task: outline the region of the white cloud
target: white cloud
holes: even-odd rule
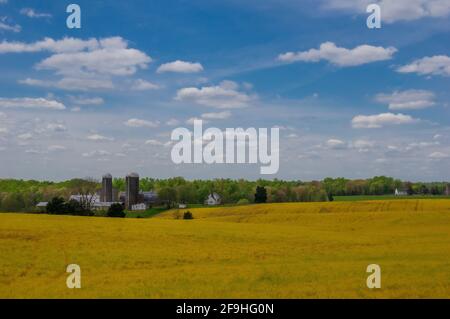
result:
[[[30,18],[48,18],[52,17],[52,15],[47,13],[39,13],[34,10],[35,9],[29,8],[24,8],[20,10],[20,13],[29,17]]]
[[[417,122],[418,120],[413,118],[409,115],[388,113],[381,113],[383,114],[364,116],[366,115],[358,115],[353,118],[352,123],[353,128],[379,128],[383,127],[387,125],[394,125],[409,124]]]
[[[159,88],[161,87],[156,84],[146,81],[142,79],[138,79],[136,80],[135,80],[131,88],[133,90],[141,91],[148,90],[154,90],[161,89]]]
[[[375,97],[378,102],[388,104],[390,110],[414,110],[427,108],[435,105],[434,98],[435,100],[435,95],[433,92],[424,90],[408,90],[404,91],[395,91],[390,94],[379,94]]]
[[[200,63],[196,63],[188,62],[178,60],[173,62],[167,63],[160,65],[158,69],[157,68],[157,73],[171,72],[180,73],[197,73],[203,71],[203,67]]]
[[[207,121],[197,117],[192,117],[188,119],[188,121],[187,119],[185,123],[189,125],[194,125],[194,121],[202,121],[203,123],[204,124],[209,122]]]
[[[67,131],[67,129],[65,125],[57,123],[51,123],[47,125],[47,129],[48,131],[59,132],[63,132]]]
[[[360,152],[366,152],[375,147],[375,142],[362,139],[359,139],[351,143],[351,147],[358,150]]]
[[[39,109],[62,110],[66,108],[65,105],[57,101],[43,98],[0,98],[0,107],[9,108],[18,108]]]
[[[82,78],[84,77],[77,78],[67,77],[60,80],[54,81],[47,81],[35,79],[28,78],[24,80],[19,80],[19,83],[32,86],[46,87],[50,87],[66,90],[83,91],[105,89],[112,89],[114,86],[111,80],[107,78]]]
[[[143,52],[136,49],[128,48],[128,42],[124,39],[120,37],[110,37],[108,38],[83,40],[75,38],[64,38],[60,40],[55,40],[48,38],[34,43],[12,42],[4,41],[0,43],[0,53],[10,53],[33,52],[48,51],[54,53],[49,57],[44,59],[36,65],[36,69],[41,70],[50,70],[62,78],[54,81],[34,79],[27,79],[20,81],[20,83],[37,86],[52,87],[69,90],[110,89],[114,87],[112,80],[115,77],[123,77],[133,75],[140,69],[146,69],[148,65],[153,59]]]
[[[29,140],[33,138],[33,134],[29,133],[25,133],[18,135],[17,138],[23,140]]]
[[[101,157],[110,156],[111,154],[110,152],[103,150],[93,150],[95,151],[86,152],[81,155],[84,157],[89,157],[87,158],[94,157]]]
[[[16,24],[9,24],[8,22],[8,18],[6,17],[0,17],[0,32],[1,30],[6,31],[11,31],[17,33],[21,31],[21,26]]]
[[[113,140],[115,139],[111,138],[97,134],[93,134],[88,136],[87,137],[88,140],[97,141],[115,141]]]
[[[146,145],[158,146],[162,146],[165,144],[157,140],[154,139],[150,139],[145,142]]]
[[[380,5],[382,14],[382,22],[391,23],[398,21],[409,21],[429,17],[437,18],[442,17],[447,17],[450,13],[450,2],[447,0],[322,0],[327,8],[334,9],[339,9],[366,14],[366,9],[369,4],[375,3]]]
[[[450,157],[448,154],[440,152],[434,152],[429,155],[429,158],[434,159],[445,159]]]
[[[140,68],[145,69],[152,60],[145,53],[135,49],[129,49],[126,41],[120,37],[112,37],[112,38],[99,39],[97,48],[93,50],[74,52],[69,52],[57,53],[41,61],[37,66],[38,69],[53,70],[60,74],[70,75],[75,74],[90,75],[93,73],[105,75],[125,76],[134,74]]]
[[[5,134],[9,132],[9,130],[8,129],[4,127],[0,127],[0,134]]]
[[[361,45],[351,49],[349,49],[338,47],[332,42],[326,42],[321,44],[319,49],[311,49],[307,51],[299,52],[289,52],[279,55],[278,58],[281,61],[290,63],[298,61],[309,62],[318,62],[322,60],[325,60],[335,65],[344,67],[347,66],[356,66],[374,62],[388,60],[392,58],[397,49],[393,47],[383,48],[385,47],[378,47],[367,45]]]
[[[81,108],[79,107],[74,107],[69,110],[72,112],[80,112],[81,110]]]
[[[166,125],[171,126],[176,126],[180,124],[180,121],[176,119],[172,118],[173,119],[169,119],[166,123]]]
[[[100,105],[104,104],[104,102],[103,98],[99,97],[88,98],[78,97],[72,97],[72,101],[74,104],[81,105]]]
[[[124,123],[126,126],[133,127],[144,127],[155,128],[159,126],[159,122],[155,121],[150,121],[139,119],[133,118],[128,120]]]
[[[440,55],[438,56],[426,57],[416,60],[410,64],[397,68],[397,72],[404,73],[416,73],[420,75],[433,75],[450,76],[450,57],[445,55]]]
[[[326,146],[327,148],[336,149],[345,149],[346,147],[346,143],[344,141],[337,139],[330,139],[326,142]]]
[[[35,52],[48,51],[54,53],[77,52],[87,50],[92,51],[100,49],[100,43],[98,39],[93,38],[86,40],[75,38],[70,38],[66,37],[60,40],[56,40],[47,37],[42,40],[31,43],[17,42],[12,42],[4,40],[0,43],[0,53],[30,53]]]
[[[238,91],[238,84],[231,81],[223,81],[217,86],[204,87],[200,88],[191,87],[178,90],[175,99],[179,101],[193,102],[200,105],[213,107],[223,109],[240,108],[247,107],[252,101],[256,99],[256,96],[250,95],[244,92]]]
[[[227,119],[231,116],[231,112],[227,111],[222,112],[210,113],[205,113],[200,116],[204,119],[216,120],[214,119]]]
[[[66,147],[65,146],[57,145],[51,145],[46,148],[50,151],[56,152],[57,151],[62,151],[66,150]]]

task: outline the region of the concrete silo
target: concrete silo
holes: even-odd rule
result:
[[[139,175],[136,173],[131,173],[126,176],[126,208],[130,210],[131,210],[132,206],[138,203],[139,195]]]
[[[112,202],[113,200],[113,192],[112,179],[112,175],[110,174],[104,174],[102,178],[102,184],[101,201],[104,202]]]

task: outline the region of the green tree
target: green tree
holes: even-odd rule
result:
[[[55,197],[47,204],[46,209],[47,213],[50,214],[62,215],[66,213],[66,207],[65,200],[61,197]]]
[[[168,209],[171,208],[176,201],[177,197],[177,193],[174,187],[162,187],[158,192],[158,196],[161,201],[165,203],[166,203]]]
[[[124,218],[125,216],[124,207],[119,203],[113,203],[109,208],[107,212],[107,216],[109,217],[118,218]]]
[[[266,203],[267,201],[267,191],[265,187],[263,186],[257,186],[255,196],[255,203]]]

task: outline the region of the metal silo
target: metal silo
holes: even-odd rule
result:
[[[101,201],[104,202],[112,202],[113,200],[113,192],[112,179],[112,175],[110,174],[104,174],[102,178],[102,184]]]
[[[131,173],[126,176],[126,208],[130,210],[131,210],[132,206],[133,205],[138,203],[139,191],[139,175],[136,173]]]

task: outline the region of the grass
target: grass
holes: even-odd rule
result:
[[[153,217],[167,210],[167,208],[163,207],[153,207],[155,208],[151,208],[144,211],[127,211],[126,214],[126,218],[148,218]]]
[[[189,208],[195,219],[187,221],[174,219],[177,210],[168,211],[149,219],[122,219],[16,214],[0,214],[0,298],[284,298],[413,298],[450,298],[450,200],[395,200],[389,201],[272,204],[219,208]],[[374,262],[382,267],[382,290],[369,290],[366,286],[366,266]],[[80,264],[82,274],[82,289],[67,289],[65,267],[72,263]]]
[[[450,197],[445,195],[418,195],[406,196],[384,195],[357,195],[353,196],[334,196],[334,200],[337,201],[357,201],[380,200],[401,200],[422,199],[450,199]]]

